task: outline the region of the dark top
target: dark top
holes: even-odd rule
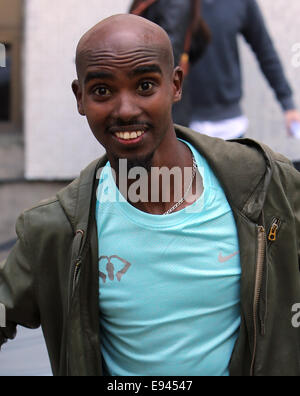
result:
[[[242,83],[241,70],[237,39],[239,34],[243,35],[255,53],[262,71],[273,89],[283,109],[287,110],[295,108],[292,98],[292,91],[285,77],[283,68],[267,30],[262,14],[255,0],[202,0],[203,16],[212,33],[212,42],[208,47],[203,57],[192,67],[189,77],[193,120],[219,120],[231,118],[241,115],[240,101],[242,96]]]
[[[178,65],[182,54],[184,50],[184,46],[186,34],[189,25],[191,13],[191,4],[190,0],[158,0],[147,9],[143,15],[145,18],[161,26],[168,34],[172,43],[174,52],[175,61],[175,65]]]

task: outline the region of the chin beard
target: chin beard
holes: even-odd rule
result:
[[[136,167],[140,167],[145,169],[148,173],[151,171],[154,154],[154,152],[144,157],[135,157],[137,158],[126,159],[127,161],[127,172],[128,174],[130,170]],[[116,158],[117,163],[121,158]]]

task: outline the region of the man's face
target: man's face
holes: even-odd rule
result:
[[[182,78],[180,70],[173,70],[163,50],[151,43],[147,44],[130,34],[126,37],[119,34],[113,34],[98,42],[92,50],[87,51],[81,65],[81,75],[80,80],[73,83],[73,90],[77,98],[79,113],[86,116],[91,129],[96,138],[105,148],[109,158],[114,160],[124,158],[131,160],[141,160],[155,154],[157,150],[167,144],[167,140],[173,130],[172,117],[172,104],[180,99]]]

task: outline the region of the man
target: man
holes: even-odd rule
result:
[[[203,0],[202,5],[203,17],[212,32],[212,41],[201,60],[194,64],[189,75],[191,103],[193,103],[190,127],[199,132],[226,139],[238,138],[246,133],[248,126],[248,120],[243,114],[240,104],[242,93],[242,80],[238,44],[237,40],[239,35],[242,35],[250,46],[258,60],[261,70],[274,91],[283,111],[287,130],[291,134],[291,125],[295,122],[300,122],[300,114],[297,110],[292,96],[292,91],[286,78],[279,58],[266,27],[263,17],[256,0]]]
[[[76,58],[78,78],[72,85],[80,114],[86,117],[96,139],[105,147],[107,155],[91,164],[74,182],[55,197],[26,212],[20,217],[17,227],[19,240],[6,262],[0,266],[0,301],[6,310],[6,326],[0,332],[1,342],[14,337],[17,324],[34,328],[42,325],[54,375],[221,375],[299,375],[299,329],[295,327],[294,309],[300,300],[299,264],[300,246],[300,230],[299,175],[286,159],[254,141],[227,142],[200,135],[184,128],[174,128],[171,115],[173,103],[181,99],[182,70],[174,66],[171,44],[167,35],[160,27],[142,18],[131,15],[117,15],[101,22],[84,35],[78,45]],[[167,184],[161,177],[155,178],[156,170],[172,173]],[[166,187],[170,191],[169,199],[163,199]]]

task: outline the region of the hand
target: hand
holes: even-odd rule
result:
[[[291,129],[291,124],[294,122],[299,122],[300,124],[300,113],[299,111],[294,109],[295,110],[289,110],[285,112],[285,118],[287,130],[289,136],[292,136]]]

